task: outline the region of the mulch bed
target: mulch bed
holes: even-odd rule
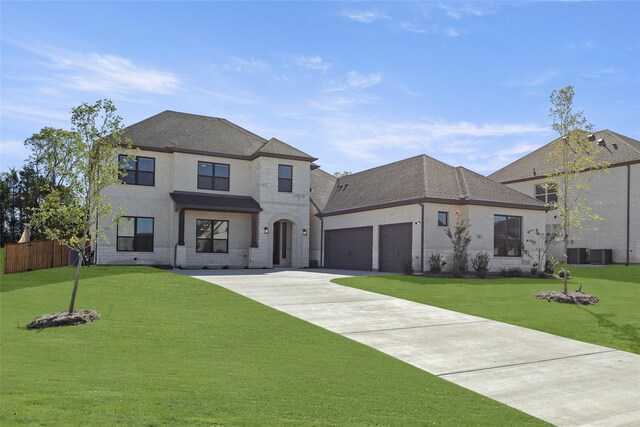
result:
[[[599,299],[593,295],[585,294],[579,291],[573,291],[566,294],[561,291],[542,291],[533,295],[534,298],[541,299],[545,299],[550,302],[552,301],[561,303],[583,305],[594,305],[599,302]]]
[[[90,310],[77,310],[70,314],[67,312],[62,312],[44,315],[37,318],[27,325],[27,329],[40,329],[52,327],[69,326],[81,325],[91,323],[99,319],[100,315],[96,311]]]

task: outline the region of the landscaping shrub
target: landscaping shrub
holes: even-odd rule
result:
[[[459,210],[455,212],[456,220],[455,226],[453,231],[449,228],[445,229],[445,233],[452,243],[453,249],[453,268],[452,268],[454,277],[461,277],[468,270],[468,247],[471,241],[469,233],[470,224],[468,220],[464,219],[461,219]]]
[[[508,276],[511,277],[519,277],[523,276],[523,272],[521,268],[517,267],[513,267],[508,269]]]
[[[488,270],[490,259],[488,252],[480,252],[472,258],[472,266],[476,272],[477,276],[482,278],[486,277]]]
[[[435,253],[430,256],[428,261],[429,263],[429,271],[432,273],[440,273],[443,269],[446,264],[446,262],[441,254],[437,253]]]
[[[551,256],[550,256],[546,258],[544,268],[544,273],[551,275],[553,274],[559,262],[558,260]]]
[[[414,271],[412,259],[411,257],[405,257],[403,260],[402,266],[403,274],[408,275],[413,275]]]
[[[531,270],[531,275],[534,276],[538,275],[538,273],[537,266],[532,266],[530,272]]]

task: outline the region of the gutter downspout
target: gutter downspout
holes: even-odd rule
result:
[[[420,268],[421,273],[424,273],[424,246],[425,234],[424,236],[425,228],[425,214],[424,203],[420,203],[421,209],[421,250],[420,248],[421,256],[421,270]]]
[[[626,238],[626,266],[628,266],[630,262],[630,193],[631,193],[630,189],[631,181],[631,169],[629,164],[627,164],[627,209]]]
[[[324,239],[324,228],[323,217],[319,216],[319,218],[321,222],[321,230],[320,241],[321,239],[320,246],[320,266],[318,267],[324,268],[324,251],[323,247]]]

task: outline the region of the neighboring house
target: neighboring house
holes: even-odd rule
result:
[[[109,243],[100,243],[96,250],[99,264],[157,264],[198,268],[242,267],[255,268],[319,266],[368,270],[401,271],[404,262],[411,262],[416,270],[428,269],[428,257],[436,251],[449,258],[453,249],[443,230],[454,226],[457,213],[471,222],[471,255],[484,250],[492,254],[491,268],[530,266],[521,251],[525,230],[546,225],[544,203],[461,167],[455,168],[423,155],[336,179],[313,163],[316,159],[274,138],[266,140],[223,119],[166,111],[128,127],[125,134],[137,149],[135,162],[129,164],[124,154],[121,159],[126,185],[109,188],[112,206],[124,208],[126,215],[109,233]]]
[[[589,251],[600,249],[612,249],[613,263],[640,263],[640,141],[606,130],[594,133],[594,148],[600,151],[599,158],[610,163],[609,170],[598,173],[591,181],[585,199],[594,212],[602,217],[603,221],[588,221],[585,225],[585,230],[569,230],[570,248],[585,248]],[[546,174],[553,169],[554,163],[548,160],[553,141],[490,175],[491,179],[545,202],[556,200],[556,195],[553,190],[544,188]],[[551,209],[547,214],[547,232],[558,231],[561,220]],[[563,261],[562,237],[551,247],[551,254]]]

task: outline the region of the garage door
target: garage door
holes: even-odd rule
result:
[[[326,268],[362,270],[372,270],[372,259],[373,227],[360,227],[358,228],[350,228],[331,230],[325,230],[325,256],[324,263]]]
[[[412,223],[398,223],[400,224],[381,225],[379,229],[379,271],[388,272],[403,272],[403,263],[408,259],[412,259],[412,254],[411,250],[412,244]]]

